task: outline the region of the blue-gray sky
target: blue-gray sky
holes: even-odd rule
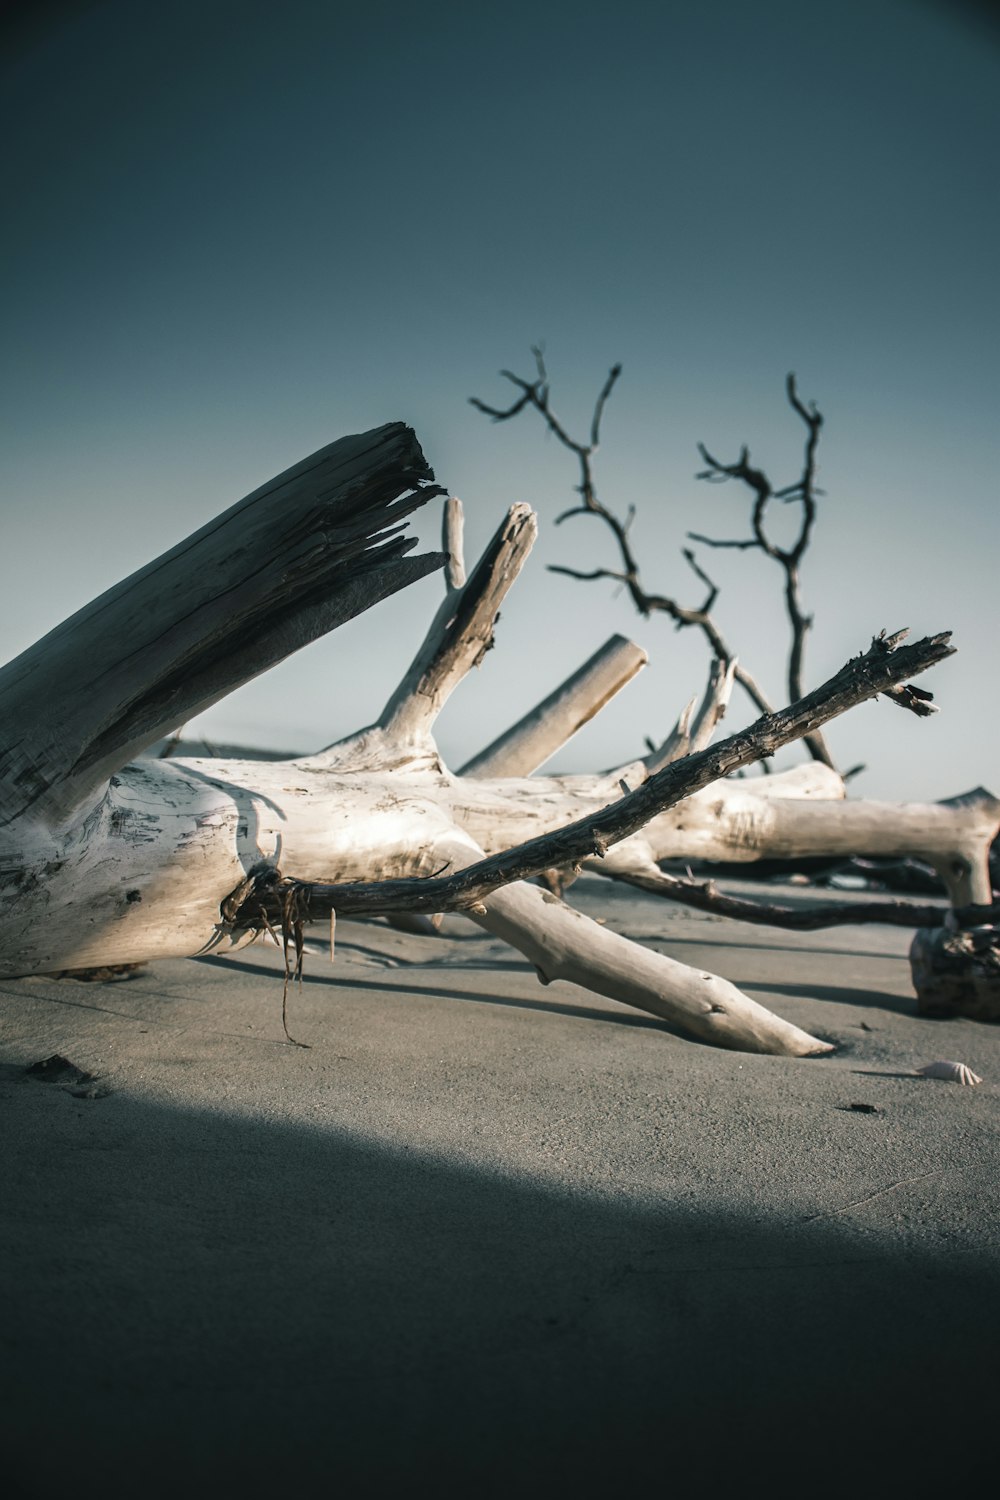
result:
[[[560,758],[567,768],[599,767],[639,751],[643,735],[664,733],[708,666],[701,638],[637,616],[612,587],[554,578],[545,563],[611,564],[610,538],[590,519],[552,526],[572,495],[574,465],[531,417],[493,427],[465,399],[506,400],[499,367],[530,373],[530,344],[544,340],[557,411],[580,432],[609,364],[624,362],[595,469],[605,501],[638,508],[633,533],[649,589],[700,599],[679,551],[688,528],[740,535],[748,508],[738,490],[696,484],[697,440],[732,458],[743,441],[780,484],[797,476],[802,431],[783,401],[787,370],[824,412],[821,519],[804,570],[805,599],[816,615],[806,674],[813,686],[883,627],[954,628],[959,655],[926,678],[944,712],[920,722],[884,703],[863,707],[829,731],[840,764],[869,763],[854,789],[868,796],[933,798],[1000,781],[997,762],[998,306],[1000,51],[979,8],[917,0],[755,0],[499,4],[189,0],[142,4],[53,5],[10,41],[4,76],[3,542],[0,564],[0,652],[10,657],[82,604],[275,473],[336,436],[400,418],[413,424],[440,479],[465,500],[469,553],[482,545],[512,500],[529,500],[541,513],[541,542],[503,612],[497,649],[441,717],[442,750],[459,764],[618,630],[649,649],[651,666]],[[431,578],[245,687],[189,727],[214,738],[308,749],[356,728],[376,715],[437,601],[441,583]],[[774,566],[752,553],[704,554],[720,585],[719,622],[774,698],[783,700],[784,629]],[[437,514],[419,527],[433,546]],[[734,701],[733,728],[750,715]]]

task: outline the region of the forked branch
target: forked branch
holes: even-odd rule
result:
[[[548,868],[574,865],[598,855],[644,826],[651,818],[709,784],[771,754],[862,701],[885,693],[953,653],[948,632],[901,647],[901,633],[887,638],[883,632],[865,653],[849,662],[823,686],[777,714],[765,716],[749,728],[709,748],[672,763],[618,801],[555,832],[539,837],[444,876],[335,884],[307,883],[284,877],[272,866],[257,867],[222,904],[223,925],[228,929],[259,927],[262,911],[279,921],[289,889],[297,890],[314,917],[336,910],[339,914],[372,915],[394,910],[433,912],[476,908],[498,887],[533,876]]]
[[[749,449],[744,445],[735,463],[722,464],[700,443],[698,448],[707,467],[697,477],[716,484],[736,479],[747,487],[753,496],[750,537],[736,540],[714,538],[700,533],[688,532],[689,539],[711,547],[757,549],[778,563],[784,574],[783,595],[791,633],[787,677],[789,700],[796,701],[803,693],[803,664],[806,635],[813,622],[802,606],[799,565],[811,539],[817,513],[816,455],[823,418],[813,402],[805,406],[798,394],[794,374],[787,375],[786,392],[789,404],[807,427],[800,477],[782,489],[775,489],[765,472],[751,465]],[[799,529],[790,546],[782,547],[774,540],[767,527],[768,507],[772,499],[799,506]],[[832,766],[833,762],[821,734],[810,738],[809,747],[814,757]]]
[[[642,582],[638,560],[629,536],[636,509],[630,506],[624,520],[598,498],[593,467],[605,405],[621,373],[621,365],[613,366],[596,401],[587,444],[573,439],[551,408],[549,379],[541,350],[535,347],[536,379],[532,382],[507,371],[501,372],[521,393],[508,408],[496,408],[477,398],[469,398],[476,409],[498,421],[507,421],[533,406],[549,429],[578,460],[580,503],[557,517],[556,525],[573,516],[592,514],[603,521],[614,537],[621,565],[583,570],[561,565],[549,570],[581,581],[610,580],[624,587],[642,617],[664,612],[679,627],[700,628],[715,656],[727,663],[736,661],[713,616],[719,589],[690,549],[683,549],[683,556],[707,591],[701,606],[684,606],[673,596],[649,592]],[[823,418],[812,403],[807,406],[799,398],[793,374],[785,382],[789,404],[806,425],[807,433],[801,476],[793,483],[775,492],[765,474],[750,465],[749,449],[744,448],[735,464],[724,465],[698,445],[707,468],[699,477],[721,482],[730,479],[742,480],[754,494],[750,537],[725,540],[689,532],[690,539],[715,548],[760,549],[779,563],[785,571],[784,599],[791,629],[788,671],[788,697],[793,702],[802,696],[804,643],[811,619],[802,608],[798,567],[808,545],[816,517],[816,454]],[[785,550],[774,543],[766,529],[766,509],[771,498],[801,505],[801,525],[795,542]],[[736,662],[734,676],[762,714],[775,711],[759,683],[743,664]],[[833,762],[821,734],[804,737],[811,756],[833,767]]]

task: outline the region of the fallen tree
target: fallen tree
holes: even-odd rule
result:
[[[544,981],[563,977],[662,1017],[691,1036],[731,1047],[801,1056],[829,1051],[829,1044],[776,1017],[720,977],[689,968],[606,930],[525,880],[549,866],[620,858],[696,836],[747,849],[745,797],[761,812],[753,848],[770,849],[796,817],[826,804],[748,794],[720,779],[804,735],[863,699],[890,692],[952,652],[947,634],[907,645],[883,635],[818,690],[728,739],[674,759],[661,753],[606,775],[544,778],[528,774],[642,665],[635,652],[612,646],[557,695],[532,730],[513,733],[491,762],[520,754],[519,775],[454,775],[443,764],[431,731],[444,701],[492,644],[495,617],[532,544],[536,521],[527,506],[514,506],[467,582],[463,581],[455,506],[449,506],[446,553],[410,558],[400,522],[440,490],[409,428],[392,424],[331,445],[261,489],[65,623],[0,672],[0,702],[8,732],[0,761],[0,973],[17,976],[233,949],[278,920],[288,930],[322,914],[463,911],[528,955]],[[313,756],[282,762],[133,758],[177,724],[327,630],[447,561],[447,594],[411,666],[375,724]],[[920,854],[974,863],[963,811],[944,808],[939,840]]]

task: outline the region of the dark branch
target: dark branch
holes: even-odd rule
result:
[[[578,459],[580,503],[559,514],[556,524],[588,513],[600,519],[611,532],[619,555],[621,568],[584,570],[553,566],[550,570],[578,580],[608,579],[625,586],[637,612],[645,618],[664,612],[679,628],[692,627],[701,630],[714,655],[729,663],[735,657],[712,616],[719,588],[701,572],[688,549],[683,554],[710,592],[701,608],[684,607],[675,597],[648,592],[642,581],[638,560],[628,537],[635,510],[631,505],[624,521],[599,499],[591,463],[597,448],[605,405],[620,375],[621,364],[612,367],[598,397],[591,422],[589,445],[575,441],[552,413],[547,372],[541,348],[534,347],[537,378],[531,382],[508,371],[500,372],[522,393],[509,409],[495,408],[473,396],[470,403],[495,420],[507,420],[530,406],[536,409],[550,432]],[[792,376],[786,386],[790,403],[810,428],[802,476],[784,491],[774,492],[764,472],[751,467],[749,450],[744,446],[735,465],[722,464],[702,445],[698,446],[707,467],[699,477],[716,483],[734,479],[747,483],[754,493],[753,538],[742,541],[718,541],[692,532],[691,538],[710,546],[747,550],[760,548],[790,570],[785,599],[794,626],[789,672],[790,698],[802,697],[801,671],[802,643],[811,620],[800,611],[796,566],[808,540],[815,513],[815,450],[822,417],[799,400]],[[786,554],[771,541],[765,530],[766,505],[777,494],[785,501],[802,504],[805,522],[795,546]],[[760,713],[772,712],[772,705],[751,673],[740,663],[734,675]],[[821,735],[808,735],[805,742],[815,759],[834,765]]]
[[[756,538],[738,539],[721,539],[713,538],[703,534],[694,532],[687,533],[689,539],[717,549],[734,549],[745,550],[757,548],[761,545]]]
[[[709,784],[767,756],[853,706],[897,686],[953,653],[948,632],[898,648],[898,636],[886,638],[883,632],[865,653],[849,662],[822,687],[779,713],[765,716],[749,728],[713,746],[668,765],[617,802],[563,828],[476,863],[447,876],[342,884],[305,883],[283,877],[273,866],[258,867],[221,905],[222,929],[262,928],[264,918],[287,922],[290,891],[314,919],[333,910],[343,915],[409,911],[439,912],[473,907],[500,886],[538,874],[549,867],[571,866],[605,854],[608,848],[643,827],[651,818]]]
[[[1000,906],[971,906],[955,910],[944,904],[920,904],[888,899],[859,902],[824,903],[798,907],[737,897],[720,891],[712,881],[701,882],[671,875],[659,870],[647,874],[610,868],[605,872],[608,877],[699,910],[750,923],[801,931],[812,931],[839,925],[876,924],[915,928],[941,927],[951,919],[961,926],[995,923],[1000,915]]]
[[[732,479],[743,483],[754,496],[751,517],[753,542],[716,541],[700,535],[696,539],[710,546],[750,548],[755,545],[779,564],[784,573],[784,599],[791,632],[787,677],[789,698],[793,701],[802,696],[805,639],[813,620],[802,608],[799,573],[799,564],[809,544],[816,518],[816,455],[823,419],[813,402],[807,406],[799,399],[794,374],[789,374],[786,381],[786,393],[790,405],[807,427],[801,476],[789,485],[776,490],[765,473],[751,465],[749,450],[745,445],[735,463],[725,464],[714,457],[702,443],[698,448],[707,467],[697,477],[716,483]],[[785,549],[773,541],[767,530],[767,505],[773,497],[787,504],[797,503],[801,509],[799,532],[791,546]],[[833,767],[833,760],[821,735],[812,735],[805,741],[814,758]]]
[[[618,362],[611,369],[596,403],[591,424],[591,431],[590,452],[595,451],[599,444],[599,430],[604,408],[615,384],[622,372],[622,365]]]

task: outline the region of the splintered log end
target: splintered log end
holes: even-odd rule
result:
[[[952,631],[944,631],[915,643],[911,649],[921,651],[928,659],[926,664],[930,665],[955,653],[956,648],[950,645]],[[907,627],[888,634],[883,630],[873,638],[869,649],[863,656],[878,658],[888,656],[902,648],[910,633]],[[924,670],[923,663],[917,670]]]
[[[305,645],[442,564],[443,556],[405,557],[416,541],[403,535],[405,518],[432,497],[442,493],[411,429],[397,421],[330,444],[275,478],[63,623],[0,672],[0,708],[5,719],[18,725],[17,765],[6,769],[2,790],[6,814],[14,818],[30,804],[53,814],[63,813],[99,788],[110,775],[170,730]]]
[[[463,587],[448,592],[404,678],[390,698],[378,720],[379,726],[390,739],[402,743],[428,737],[435,720],[453,690],[493,646],[493,630],[502,600],[520,572],[537,536],[538,520],[530,506],[520,503],[513,505]]]

